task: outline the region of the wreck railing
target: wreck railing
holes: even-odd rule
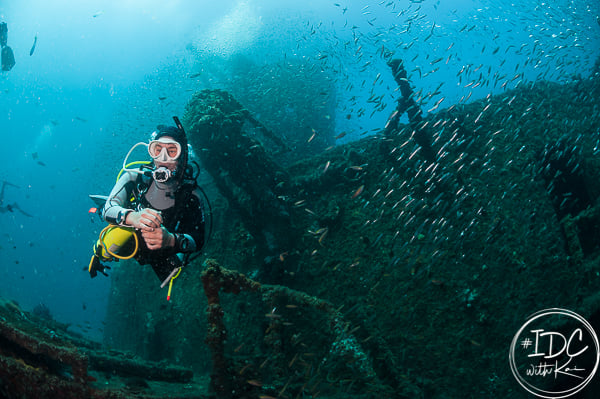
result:
[[[296,306],[316,311],[323,314],[327,321],[327,330],[334,337],[330,349],[330,354],[341,358],[360,374],[360,378],[371,386],[374,391],[383,389],[383,385],[377,376],[370,359],[354,335],[350,323],[346,321],[342,313],[330,303],[302,292],[281,286],[260,284],[240,273],[223,268],[214,260],[205,261],[205,269],[202,275],[204,290],[208,301],[207,312],[207,318],[208,328],[206,341],[210,349],[213,363],[213,370],[211,376],[211,385],[214,392],[218,394],[220,398],[232,398],[244,391],[248,384],[260,387],[261,382],[252,380],[248,381],[240,377],[241,372],[235,372],[231,359],[226,356],[225,349],[225,341],[228,337],[226,327],[223,320],[225,313],[221,305],[220,292],[238,294],[243,291],[259,293],[263,302],[270,304],[274,303],[277,298],[285,298],[287,303],[292,303]],[[266,329],[265,336],[275,333],[278,329],[277,325],[283,323],[280,315],[273,313],[270,318],[270,326]],[[298,357],[294,356],[289,363],[290,367]],[[303,390],[309,388],[306,383],[299,389]],[[282,389],[285,390],[290,380]],[[333,383],[327,377],[328,383]]]

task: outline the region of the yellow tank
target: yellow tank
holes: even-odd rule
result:
[[[137,252],[137,239],[133,228],[109,225],[101,232],[98,240],[94,248],[95,254],[102,260],[107,261],[111,261],[115,259],[131,259]],[[136,244],[132,249],[130,241],[135,238]]]
[[[110,269],[109,267],[101,264],[100,261],[112,261],[116,259],[129,259],[134,257],[138,251],[139,245],[138,238],[133,228],[123,227],[115,225],[109,225],[103,229],[96,244],[93,246],[93,254],[89,263],[88,270],[92,278],[96,276],[98,271],[107,276],[104,269]]]

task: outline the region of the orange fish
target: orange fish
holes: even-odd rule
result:
[[[361,185],[353,194],[351,198],[353,199],[357,197],[362,193],[364,189],[364,185]]]

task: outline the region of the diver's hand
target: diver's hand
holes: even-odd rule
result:
[[[167,230],[164,226],[160,226],[159,228],[155,228],[151,230],[146,230],[142,229],[141,234],[149,250],[156,250],[164,248],[173,247],[175,244],[175,236]]]
[[[154,210],[149,208],[145,208],[140,211],[130,212],[127,216],[125,222],[126,225],[131,226],[142,231],[153,231],[161,227],[162,221],[162,217],[160,213]]]

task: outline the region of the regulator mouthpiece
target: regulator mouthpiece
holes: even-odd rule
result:
[[[172,177],[172,171],[167,168],[163,166],[163,167],[156,168],[152,173],[152,176],[155,181],[159,183],[164,183]]]

